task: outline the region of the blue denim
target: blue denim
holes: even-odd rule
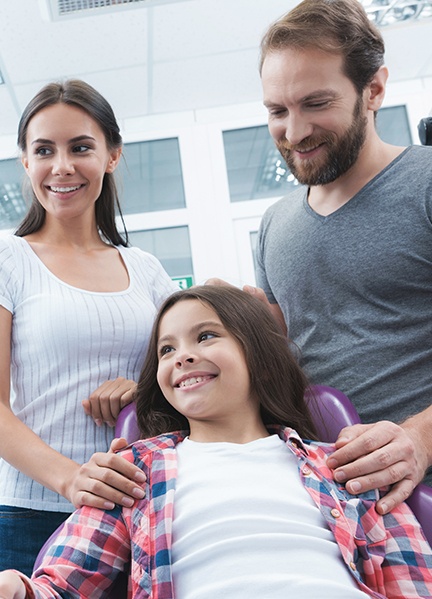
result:
[[[20,571],[29,576],[32,572],[35,560],[43,544],[54,531],[70,514],[64,513],[34,510],[23,508],[0,505],[0,570],[12,568]]]

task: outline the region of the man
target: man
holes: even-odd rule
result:
[[[303,186],[269,208],[264,217],[259,231],[257,284],[265,291],[274,315],[287,324],[289,335],[300,348],[302,362],[313,382],[333,386],[345,392],[355,404],[365,424],[342,431],[337,450],[328,461],[338,479],[353,493],[396,482],[376,508],[383,514],[407,497],[432,463],[432,321],[430,314],[432,295],[432,149],[419,146],[404,148],[383,143],[375,129],[375,114],[383,102],[388,72],[383,64],[384,44],[379,32],[370,21],[358,0],[305,0],[269,28],[262,42],[261,72],[265,103],[269,114],[269,130],[288,167]]]

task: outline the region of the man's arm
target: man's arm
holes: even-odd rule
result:
[[[281,309],[277,303],[270,303],[263,289],[246,285],[243,288],[243,292],[244,291],[258,298],[261,302],[265,304],[275,319],[284,335],[288,334],[287,330],[287,326]]]

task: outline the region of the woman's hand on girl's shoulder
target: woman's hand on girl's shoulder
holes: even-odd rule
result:
[[[87,506],[110,510],[116,505],[131,507],[136,500],[144,498],[146,477],[142,470],[114,452],[119,450],[127,445],[126,439],[113,439],[110,450],[106,453],[100,452],[93,454],[89,461],[79,467],[69,487],[68,499],[72,502],[75,507]]]

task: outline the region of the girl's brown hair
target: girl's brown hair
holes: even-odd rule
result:
[[[157,382],[158,358],[157,348],[160,322],[165,313],[176,304],[183,301],[197,300],[213,309],[226,329],[239,343],[244,353],[249,373],[251,390],[259,400],[263,422],[267,424],[279,424],[293,427],[303,438],[316,439],[315,428],[305,402],[304,395],[308,384],[305,376],[289,347],[289,341],[281,332],[276,322],[264,304],[256,298],[238,288],[226,286],[222,287],[209,285],[195,287],[177,292],[168,298],[162,306],[155,321],[144,366],[141,373],[136,395],[138,423],[143,436],[147,437],[180,429],[189,429],[187,419],[170,405],[163,395]]]

